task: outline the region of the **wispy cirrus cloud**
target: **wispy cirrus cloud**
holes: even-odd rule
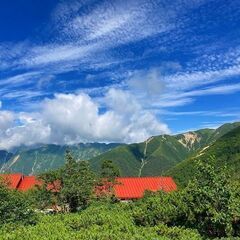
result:
[[[100,3],[89,5],[93,1],[71,1],[71,4],[62,3],[58,5],[53,15],[52,23],[50,23],[50,27],[54,29],[55,35],[50,37],[50,41],[43,44],[41,43],[37,44],[26,41],[22,43],[12,44],[4,44],[5,51],[2,54],[3,66],[14,66],[18,68],[32,68],[45,66],[49,64],[54,65],[58,65],[63,63],[68,64],[72,63],[73,68],[77,68],[85,64],[94,68],[94,65],[111,57],[111,49],[119,47],[146,39],[154,37],[160,34],[171,32],[182,24],[181,15],[187,10],[199,6],[203,1],[192,1],[187,4],[170,3],[167,7],[159,1],[154,2],[143,0],[137,1],[101,1]],[[112,62],[116,62],[115,58]]]

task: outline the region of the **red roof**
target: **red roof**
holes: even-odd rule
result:
[[[24,176],[17,189],[22,191],[26,191],[30,189],[31,189],[37,185],[39,185],[42,183],[38,180],[37,180],[35,176]]]
[[[25,176],[19,173],[15,173],[17,174],[1,174],[0,177],[2,177],[4,181],[8,184],[11,189],[21,190],[22,191],[26,191],[33,188],[36,184],[37,185],[41,184],[36,178],[35,176]]]
[[[23,177],[23,175],[19,173],[15,173],[17,174],[0,174],[0,176],[3,180],[5,182],[10,185],[8,186],[13,189],[17,189]]]
[[[170,192],[178,189],[174,181],[171,177],[120,177],[116,178],[116,182],[113,187],[115,195],[119,199],[137,199],[143,197],[145,191],[149,190],[154,192],[162,190],[166,192]],[[10,188],[19,190],[26,191],[32,188],[37,185],[41,185],[41,182],[34,176],[25,176],[21,174],[2,174],[0,176],[10,184]],[[109,187],[104,183],[105,186],[98,187],[97,191],[104,192],[108,191]],[[54,191],[58,191],[59,183],[57,183],[49,187]]]
[[[116,179],[117,183],[114,187],[115,194],[117,198],[122,199],[133,199],[142,198],[144,194],[144,192],[148,190],[154,192],[162,190],[166,192],[170,192],[178,189],[174,181],[171,177],[128,177],[126,178],[118,178]]]

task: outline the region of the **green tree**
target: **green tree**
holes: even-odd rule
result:
[[[186,188],[183,192],[184,196],[183,200],[186,205],[186,223],[189,227],[196,228],[203,234],[213,237],[219,237],[234,236],[234,224],[239,223],[239,204],[236,203],[240,201],[239,195],[232,190],[227,173],[226,168],[217,169],[210,163],[215,159],[210,159],[207,161],[199,161],[197,164],[197,174],[195,178]]]
[[[32,203],[34,207],[38,208],[39,209],[45,209],[49,207],[63,206],[62,205],[62,203],[60,194],[62,186],[62,176],[63,168],[55,170],[51,170],[38,176],[39,181],[43,182],[42,183],[42,184],[37,186],[33,189],[28,192],[28,197]]]
[[[152,192],[148,191],[150,192],[146,192],[144,198],[136,202],[133,206],[132,211],[132,215],[136,224],[143,226],[155,226],[159,224],[166,224],[170,226],[177,225],[181,225],[184,218],[183,213],[184,208],[184,204],[182,204],[182,192],[177,192],[167,193],[163,191],[156,192]]]
[[[110,160],[104,160],[101,165],[101,177],[104,178],[108,179],[110,181],[114,181],[116,177],[119,177],[120,175],[120,169]]]
[[[82,209],[86,208],[91,201],[93,197],[93,193],[96,182],[95,176],[93,172],[91,171],[89,163],[86,161],[81,161],[77,162],[73,157],[69,150],[66,154],[66,163],[63,169],[62,176],[62,182],[61,197],[68,206],[70,211],[75,213],[78,209]]]
[[[93,193],[96,182],[96,178],[87,161],[77,161],[73,156],[70,151],[66,151],[66,156],[65,154],[66,161],[65,165],[61,169],[50,171],[40,175],[39,177],[43,184],[34,191],[32,195],[36,206],[39,208],[43,209],[47,207],[56,208],[57,210],[75,212],[80,209],[86,208],[91,201],[93,197]]]
[[[117,198],[115,196],[114,189],[114,185],[117,184],[116,178],[120,176],[120,171],[118,167],[110,160],[104,160],[101,164],[101,172],[100,176],[101,178],[99,179],[97,188],[98,190],[98,197],[103,200],[105,201],[109,200],[111,202],[116,202],[117,200]]]
[[[0,180],[0,224],[11,223],[32,224],[36,222],[36,215],[29,205],[29,204],[26,200],[23,193],[18,191],[9,189],[8,184],[6,183],[2,180]]]

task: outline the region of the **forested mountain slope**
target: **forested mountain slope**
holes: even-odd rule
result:
[[[167,174],[173,176],[178,183],[183,186],[187,184],[189,180],[193,178],[196,172],[196,161],[209,161],[213,163],[217,168],[221,168],[228,173],[233,180],[240,179],[240,127],[237,127],[224,135],[217,140],[210,146],[198,152],[194,156],[187,159],[178,164],[168,171]]]
[[[136,144],[124,145],[102,154],[90,160],[91,164],[94,169],[99,170],[101,163],[104,159],[112,160],[115,164],[119,166],[123,176],[151,176],[165,174],[170,169],[179,163],[193,155],[197,152],[207,147],[229,131],[230,131],[240,125],[240,123],[234,123],[230,124],[226,124],[215,130],[213,129],[204,129],[171,136],[172,135],[164,135],[152,137],[144,142]]]

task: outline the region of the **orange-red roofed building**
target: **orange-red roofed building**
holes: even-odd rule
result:
[[[120,177],[116,179],[117,184],[114,185],[114,190],[116,197],[122,200],[137,199],[141,198],[144,196],[144,192],[146,191],[150,191],[154,192],[162,190],[162,191],[169,192],[177,190],[177,186],[174,181],[173,178],[169,177]]]
[[[23,177],[23,175],[19,173],[14,173],[16,174],[0,174],[0,178],[12,189],[17,189],[21,182]]]
[[[106,194],[111,188],[115,196],[120,200],[125,200],[138,199],[143,197],[145,191],[150,191],[154,192],[162,190],[162,191],[169,192],[177,190],[177,186],[174,181],[171,177],[118,177],[113,184],[103,181],[103,185],[97,187],[96,192],[97,195]],[[9,188],[22,191],[26,191],[31,189],[38,184],[38,186],[43,183],[34,176],[25,176],[21,174],[17,173],[18,174],[1,174],[0,177],[1,177],[9,183]],[[51,191],[58,192],[60,188],[59,182],[57,182],[52,185],[47,186]]]
[[[15,173],[17,174],[0,174],[0,178],[2,178],[5,183],[12,189],[24,191],[26,191],[33,188],[33,187],[37,185],[41,185],[41,182],[34,176],[25,176],[19,173]]]
[[[19,185],[17,189],[22,191],[26,191],[31,189],[38,185],[41,185],[41,182],[38,180],[37,179],[35,176],[23,176],[22,180]]]

